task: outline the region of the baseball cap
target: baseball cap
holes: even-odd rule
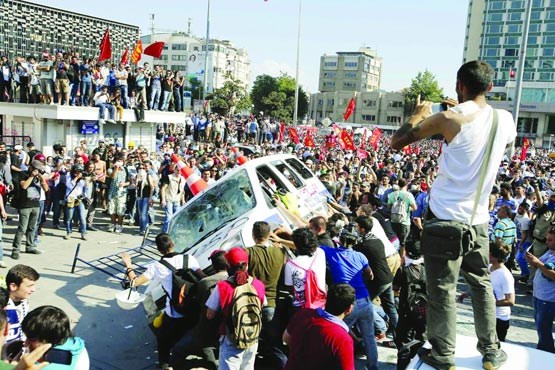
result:
[[[231,267],[233,267],[237,266],[242,263],[248,263],[248,253],[243,248],[239,247],[234,247],[228,251],[225,256],[226,259],[228,263]]]
[[[428,191],[428,184],[426,182],[422,182],[420,185],[421,190],[425,192]]]
[[[14,148],[14,150],[22,150],[23,148],[23,146],[21,145],[15,145]]]

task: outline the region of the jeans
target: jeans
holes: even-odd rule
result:
[[[1,220],[0,222],[0,263],[3,259],[3,227],[3,223]]]
[[[44,222],[45,202],[46,201],[43,200],[39,201],[39,216],[38,216],[36,224],[35,229],[34,243],[36,244],[38,241],[38,236],[39,226]]]
[[[121,99],[120,104],[124,107],[122,108],[127,109],[129,106],[128,86],[129,85],[120,85],[119,87],[121,94]]]
[[[268,358],[275,368],[279,369],[283,369],[287,361],[287,356],[282,351],[279,346],[282,341],[280,329],[279,315],[276,315],[276,307],[264,306],[262,309],[262,327],[260,335],[260,339],[262,340],[262,344],[260,347],[260,351],[267,360]]]
[[[149,223],[149,206],[150,198],[138,198],[138,205],[139,219],[140,233],[144,233]]]
[[[70,86],[70,105],[72,106],[76,106],[77,94],[79,90],[79,82],[75,83],[71,83]]]
[[[175,110],[176,112],[180,112],[183,110],[182,107],[182,97],[180,91],[180,89],[174,89],[173,91],[175,106]]]
[[[78,206],[70,208],[71,207],[66,207],[66,220],[67,218],[66,226],[66,230],[67,234],[72,234],[72,222],[75,210],[77,210],[77,214],[80,222],[80,231],[81,235],[86,235],[86,224],[87,226],[86,217],[86,210],[82,201]]]
[[[399,316],[395,304],[393,291],[392,287],[392,283],[389,283],[378,286],[377,288],[370,292],[371,296],[374,298],[379,296],[383,309],[389,318],[390,322],[390,332],[394,333],[399,319]]]
[[[172,94],[172,92],[170,91],[163,91],[162,96],[162,105],[161,110],[163,111],[167,111],[169,106],[170,98],[170,97]]]
[[[387,329],[387,323],[388,319],[389,319],[382,306],[377,305],[373,304],[374,316],[374,321],[375,331],[379,333],[386,333]]]
[[[163,225],[162,230],[163,233],[167,233],[169,227],[170,221],[173,215],[177,211],[180,206],[180,201],[175,201],[177,202],[166,202],[165,211],[165,216]]]
[[[521,272],[521,276],[526,276],[527,278],[530,274],[530,271],[528,265],[528,264],[525,258],[526,253],[526,249],[529,245],[530,247],[531,242],[527,241],[523,244],[522,249],[520,247],[516,247],[517,250],[515,258],[520,268]]]
[[[19,252],[22,239],[24,232],[26,236],[26,249],[29,250],[35,248],[34,242],[35,228],[37,221],[39,217],[39,207],[34,207],[32,208],[23,208],[19,210],[19,219],[18,228],[14,238],[12,246],[13,250]]]
[[[393,230],[397,236],[401,247],[404,247],[410,231],[410,225],[403,224],[401,223],[397,223],[391,222],[391,225]]]
[[[373,318],[374,318],[373,308],[369,297],[356,299],[353,311],[343,319],[350,328],[357,323],[363,337],[364,346],[367,358],[366,365],[368,370],[378,370],[378,357],[377,346],[375,338]]]
[[[82,106],[89,106],[89,102],[91,91],[92,84],[90,81],[86,82],[87,81],[82,81],[81,84],[81,102]]]
[[[60,205],[60,201],[65,198],[65,192],[61,191],[55,188],[51,190],[52,194],[52,200],[51,198],[52,206],[53,217],[52,219],[54,226],[60,225],[59,224],[60,215],[63,213],[65,220],[65,212],[64,210],[65,206]]]
[[[111,120],[114,120],[115,116],[115,109],[113,105],[108,103],[96,103],[95,107],[99,107],[100,119],[104,119],[105,118],[105,114],[104,109],[108,109],[109,113],[109,116]]]
[[[534,316],[538,338],[537,349],[553,353],[555,353],[555,349],[552,331],[553,331],[553,323],[555,319],[555,302],[545,301],[534,297]]]
[[[427,290],[428,297],[427,328],[428,339],[432,346],[432,357],[440,363],[453,364],[456,342],[456,290],[460,271],[471,289],[476,336],[477,334],[478,341],[477,347],[481,354],[496,353],[500,349],[500,344],[496,334],[496,318],[495,303],[488,265],[489,261],[489,245],[487,223],[473,226],[476,233],[476,238],[473,250],[455,260],[450,260],[429,256],[424,253]]]
[[[161,94],[161,88],[152,88],[150,99],[150,107],[149,105],[150,110],[154,109],[157,110],[159,106],[159,101]]]
[[[255,360],[258,346],[258,342],[257,342],[247,349],[242,350],[233,345],[226,335],[221,337],[220,341],[219,364],[218,370],[254,370]]]

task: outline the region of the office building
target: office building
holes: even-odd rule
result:
[[[157,41],[165,42],[164,51],[160,59],[154,59],[148,56],[143,56],[142,62],[161,65],[168,69],[181,71],[190,78],[194,77],[203,82],[204,78],[206,45],[204,39],[191,36],[185,33],[159,33],[141,36],[144,46]],[[217,40],[211,39],[208,44],[207,79],[207,92],[210,93],[223,86],[228,76],[239,81],[247,89],[249,88],[250,72],[250,61],[246,49],[236,48],[229,40]]]
[[[37,56],[44,51],[54,52],[56,50],[72,50],[80,53],[81,57],[97,57],[99,53],[99,45],[105,30],[109,27],[112,46],[112,56],[118,61],[126,47],[132,48],[139,36],[139,27],[96,17],[19,0],[0,0],[0,49],[0,53],[5,54],[12,60],[17,56]],[[105,15],[110,13],[96,9],[97,13]]]
[[[519,66],[520,50],[524,30],[526,1],[522,0],[503,1],[499,0],[470,0],[469,3],[463,62],[479,59],[488,62],[495,70],[493,90],[489,96],[496,106],[511,110],[516,88],[515,76],[511,77],[511,70],[516,75]],[[517,129],[518,133],[517,145],[527,136],[538,146],[547,146],[550,135],[555,134],[555,0],[531,0],[532,4],[531,18],[527,44],[525,64],[524,68],[520,112]]]

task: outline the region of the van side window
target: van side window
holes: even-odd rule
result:
[[[297,173],[301,175],[303,179],[309,179],[315,176],[310,172],[310,170],[305,167],[298,159],[294,158],[290,158],[285,160],[287,164],[293,168]]]
[[[266,165],[263,165],[256,168],[258,178],[259,178],[262,187],[265,191],[269,191],[272,195],[276,192],[280,191],[283,192],[287,192],[287,188],[280,178]]]
[[[277,161],[272,163],[283,175],[286,178],[292,183],[295,188],[300,188],[304,186],[303,182],[300,179],[294,170],[293,170],[284,163],[282,162]]]

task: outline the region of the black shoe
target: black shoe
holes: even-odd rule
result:
[[[418,350],[418,355],[423,362],[437,370],[455,370],[456,366],[453,364],[447,364],[439,362],[432,356],[431,349],[425,348],[423,347]]]
[[[20,258],[20,254],[19,251],[14,251],[16,250],[12,251],[11,256],[12,259],[17,260]]]
[[[94,227],[96,226],[91,225],[87,225],[87,230],[94,231],[98,231],[98,228]]]
[[[61,224],[59,224],[55,225],[56,228],[60,230],[65,230],[66,228],[65,226]]]
[[[25,253],[38,255],[42,253],[41,251],[35,248],[28,248],[30,249],[26,249]]]
[[[502,350],[500,349],[494,353],[486,353],[483,358],[482,361],[483,369],[488,370],[495,370],[500,368],[507,360],[507,354]]]

